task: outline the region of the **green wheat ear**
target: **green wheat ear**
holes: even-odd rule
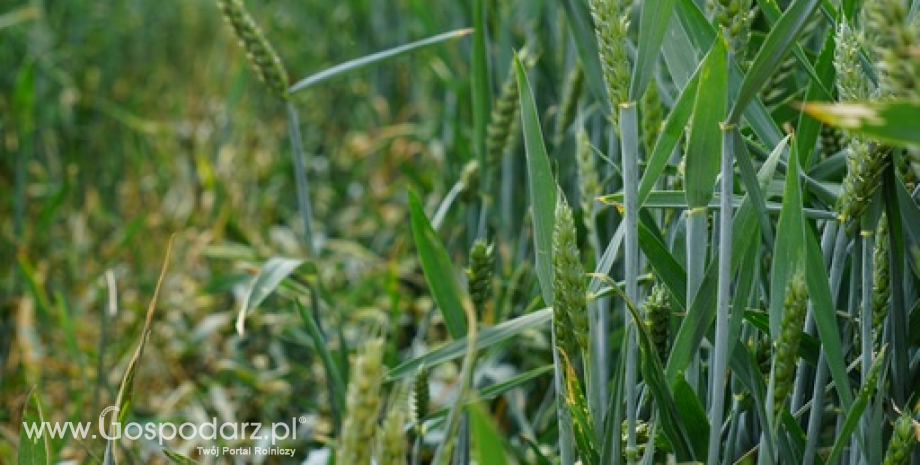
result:
[[[796,367],[797,354],[804,324],[808,301],[808,296],[804,277],[799,270],[787,285],[779,336],[776,340],[773,362],[773,378],[774,382],[773,399],[774,415],[778,417],[786,400],[792,389]]]
[[[666,288],[662,284],[658,283],[653,287],[649,296],[644,305],[645,309],[645,324],[661,361],[663,365],[666,363],[669,351],[669,340],[671,309],[667,296]]]
[[[261,80],[275,96],[283,100],[288,99],[289,80],[283,63],[271,44],[266,38],[257,24],[246,10],[241,0],[217,0],[217,4],[229,24],[233,27],[234,31],[247,53],[247,57]]]
[[[843,181],[841,193],[836,208],[840,221],[844,223],[861,217],[881,183],[879,181],[881,174],[891,161],[892,149],[888,146],[872,143],[862,137],[852,137],[847,148],[847,173]],[[840,97],[844,100],[861,100],[869,97],[870,91],[858,57],[859,46],[856,34],[846,23],[842,21],[837,31],[837,46],[834,63],[837,74],[837,87]]]
[[[351,464],[370,464],[377,427],[377,418],[380,407],[381,387],[384,373],[382,359],[384,352],[384,340],[377,338],[366,343],[355,359],[347,389],[347,407],[336,463]]]
[[[888,254],[888,227],[887,216],[883,214],[879,220],[876,235],[875,248],[873,252],[873,285],[872,302],[873,306],[872,319],[872,325],[876,340],[881,335],[884,321],[888,312],[888,303],[891,295],[890,282],[890,262]]]
[[[595,228],[594,215],[594,209],[595,199],[601,195],[601,187],[595,162],[592,148],[586,131],[582,127],[577,134],[576,157],[579,190],[583,221],[588,237],[592,236]]]
[[[555,225],[553,237],[554,291],[553,314],[559,346],[573,359],[580,349],[584,355],[588,350],[588,326],[586,294],[586,285],[578,248],[576,231],[571,210],[565,200],[564,194],[559,190],[555,216]]]
[[[629,23],[627,6],[620,0],[590,0],[590,7],[603,71],[603,75],[606,86],[608,99],[611,106],[611,120],[616,126],[617,120],[618,107],[627,102],[627,87],[629,79],[629,72],[626,51],[627,32]]]
[[[742,70],[746,71],[750,64],[746,57],[748,45],[751,34],[751,24],[756,14],[756,9],[752,7],[752,0],[716,0],[714,15],[729,41],[731,51],[735,54],[735,58]]]
[[[472,301],[480,319],[485,311],[486,305],[491,295],[492,280],[494,268],[494,253],[492,245],[481,239],[477,239],[474,243],[470,251],[469,258],[469,267],[466,271],[468,282],[468,290]]]
[[[518,116],[518,88],[513,63],[504,81],[499,95],[493,105],[487,130],[486,143],[488,158],[489,167],[495,166],[512,143],[514,136],[518,131],[519,120]]]
[[[404,431],[404,427],[406,423],[406,411],[395,404],[389,409],[377,439],[377,446],[376,463],[379,465],[405,465],[408,453],[408,447],[407,438]]]
[[[430,408],[430,393],[429,382],[430,370],[424,365],[418,369],[418,370],[413,380],[410,398],[410,412],[412,415],[412,419],[416,426],[417,433],[421,434],[423,421],[428,416]]]
[[[916,431],[912,413],[909,409],[905,409],[895,423],[893,433],[889,443],[883,463],[883,465],[898,465],[905,464],[910,456],[913,448],[917,441]]]

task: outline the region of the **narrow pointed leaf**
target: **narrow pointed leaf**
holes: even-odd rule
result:
[[[839,332],[836,309],[834,305],[830,288],[829,279],[819,244],[812,231],[808,227],[805,232],[806,268],[806,283],[809,296],[813,303],[813,313],[822,347],[824,348],[827,364],[843,407],[847,409],[851,406],[853,399],[846,368]]]
[[[805,25],[821,2],[817,0],[799,0],[792,3],[779,20],[773,25],[764,42],[754,59],[742,82],[740,91],[729,114],[728,122],[738,123],[746,107],[757,95],[776,69],[791,45],[796,39]]]
[[[250,283],[239,311],[236,326],[237,331],[240,335],[244,334],[244,324],[247,314],[258,307],[267,297],[273,293],[280,284],[304,262],[303,260],[280,257],[272,257],[262,266],[257,274]]]
[[[481,350],[506,341],[521,334],[526,331],[541,329],[551,321],[551,309],[546,308],[516,318],[494,326],[485,328],[480,331],[476,341],[476,350]],[[464,337],[450,342],[419,357],[409,360],[394,368],[388,374],[388,379],[395,380],[414,375],[421,365],[432,367],[441,363],[459,358],[466,354],[466,341]]]
[[[850,437],[858,424],[863,418],[863,413],[876,389],[879,374],[884,364],[886,345],[878,354],[870,367],[866,377],[866,381],[861,388],[857,397],[844,416],[844,422],[840,429],[836,434],[836,438],[826,463],[837,463],[837,459],[843,451],[844,447],[850,443]]]
[[[545,303],[551,306],[553,299],[553,288],[552,237],[555,217],[556,187],[545,146],[537,109],[532,90],[524,68],[519,57],[515,56],[514,63],[520,98],[522,124],[527,162],[527,167],[533,223],[533,228],[536,256],[536,271]]]
[[[485,169],[486,145],[486,127],[488,123],[490,109],[491,95],[486,45],[487,39],[487,31],[485,27],[484,0],[474,0],[473,5],[473,16],[475,31],[473,35],[472,60],[472,78],[474,137],[474,143],[480,164],[480,170]]]
[[[433,297],[444,318],[445,324],[449,333],[453,339],[459,339],[465,336],[467,331],[466,317],[464,307],[464,293],[461,287],[453,264],[438,236],[432,227],[416,194],[410,190],[409,195],[409,202],[411,221],[411,227],[421,265]]]
[[[663,40],[677,0],[647,0],[641,4],[639,31],[637,48],[638,48],[630,84],[629,95],[631,101],[637,101],[641,97],[653,74],[655,65],[658,61]]]
[[[648,158],[647,166],[640,181],[638,201],[640,207],[644,205],[664,169],[683,133],[692,113],[698,86],[698,74],[695,74],[684,88],[667,117],[653,149],[652,154]]]
[[[120,385],[116,400],[117,412],[117,421],[123,424],[129,413],[133,402],[133,384],[139,364],[151,332],[153,318],[161,289],[165,279],[172,248],[172,236],[168,244],[154,293],[149,303],[139,341],[134,353],[128,364]],[[115,435],[112,439],[108,439],[104,459],[105,464],[115,463],[114,449],[119,437]]]
[[[687,201],[690,208],[706,207],[713,195],[713,189],[719,169],[722,133],[720,128],[726,102],[726,48],[723,40],[716,40],[703,62],[699,80],[706,85],[699,86],[690,123],[685,164],[686,168],[686,187]]]
[[[804,216],[802,210],[802,197],[799,176],[799,160],[794,149],[788,163],[782,208],[777,229],[777,237],[772,264],[770,284],[769,317],[771,339],[775,342],[779,336],[786,290],[788,282],[794,274],[801,261],[803,255],[804,229]]]
[[[593,23],[587,6],[587,2],[578,0],[562,0],[562,5],[565,12],[569,27],[567,28],[573,36],[580,62],[584,70],[585,77],[588,87],[605,114],[611,114],[611,109],[607,95],[595,36]]]
[[[46,422],[38,394],[34,386],[27,396],[22,415],[22,423],[19,440],[18,463],[25,465],[51,465],[51,459],[50,434],[46,431],[41,435],[35,434]]]
[[[485,407],[480,402],[472,405],[468,409],[473,442],[473,455],[476,459],[476,463],[484,465],[504,465],[508,464],[505,454],[504,446],[501,435],[493,419],[488,413]]]
[[[408,53],[438,44],[443,42],[460,38],[472,33],[473,29],[461,29],[454,31],[448,32],[415,42],[348,61],[322,71],[301,80],[290,87],[289,93],[293,94],[325,81],[338,77],[347,73],[359,70]]]
[[[662,428],[675,450],[678,460],[705,459],[705,444],[697,444],[692,441],[688,432],[688,425],[684,422],[684,418],[691,418],[696,416],[683,410],[692,406],[677,404],[664,372],[656,350],[645,327],[644,323],[635,304],[626,297],[625,292],[616,286],[611,286],[615,293],[625,302],[628,312],[635,322],[640,350],[640,370],[645,381],[657,404]],[[692,428],[699,428],[697,424]]]

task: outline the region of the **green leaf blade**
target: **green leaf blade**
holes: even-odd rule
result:
[[[719,171],[722,137],[720,126],[723,117],[726,100],[727,79],[726,74],[726,48],[723,40],[716,40],[701,66],[699,82],[706,84],[698,86],[687,144],[686,167],[686,188],[687,202],[690,208],[699,208],[707,206],[713,195],[713,188]]]
[[[464,308],[464,294],[457,278],[454,266],[446,250],[432,227],[416,194],[410,190],[409,199],[412,232],[423,271],[430,288],[433,297],[443,315],[448,332],[454,340],[462,338],[467,334],[466,314]]]
[[[473,29],[460,29],[435,36],[362,57],[342,63],[312,75],[299,81],[290,87],[288,93],[293,94],[299,92],[315,85],[351,72],[366,68],[399,56],[444,42],[457,39],[472,33]]]
[[[536,270],[545,304],[551,305],[553,300],[553,282],[552,237],[554,227],[556,199],[556,186],[552,173],[543,137],[536,104],[531,86],[519,56],[515,55],[514,63],[520,98],[522,125],[524,136],[527,167],[533,222],[533,228],[536,256]]]

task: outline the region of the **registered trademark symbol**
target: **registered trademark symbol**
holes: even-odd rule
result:
[[[307,422],[307,417],[305,416],[300,416],[299,419],[299,423],[304,424]]]

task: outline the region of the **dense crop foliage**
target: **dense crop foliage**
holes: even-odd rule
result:
[[[270,446],[293,450],[294,457],[266,457],[265,463],[489,464],[534,463],[878,464],[919,463],[917,412],[920,384],[920,1],[626,0],[246,2],[239,0],[195,0],[170,4],[129,0],[118,2],[16,2],[0,12],[0,84],[0,254],[0,395],[11,400],[0,407],[0,462],[227,463],[256,459],[207,452]],[[256,437],[33,438],[26,429],[37,422],[92,421],[111,404],[122,424],[288,422],[296,434]]]

